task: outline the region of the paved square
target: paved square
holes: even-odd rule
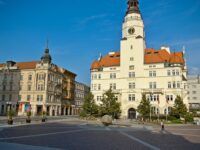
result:
[[[196,150],[200,150],[200,127],[194,126],[167,126],[166,131],[162,132],[160,131],[160,127],[156,126],[133,125],[132,127],[121,127],[117,126],[105,127],[101,125],[95,124],[88,124],[81,121],[67,121],[69,122],[52,123],[48,123],[44,124],[23,126],[10,128],[6,128],[0,131],[0,142],[1,150],[6,149],[13,149],[13,146],[16,150],[19,149],[31,149],[35,150],[40,149],[45,149],[50,150],[55,149],[78,150],[146,150],[150,149],[157,150],[161,149],[164,150],[189,150],[187,149]]]

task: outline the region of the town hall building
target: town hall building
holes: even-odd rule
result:
[[[162,47],[158,50],[146,47],[144,24],[141,13],[139,9],[139,4],[138,0],[128,0],[128,8],[122,26],[122,37],[119,52],[111,52],[95,61],[91,64],[91,90],[94,95],[96,103],[100,104],[104,92],[111,89],[117,94],[116,96],[121,103],[121,111],[122,109],[121,118],[136,118],[138,115],[137,108],[142,98],[142,95],[146,95],[146,97],[151,103],[151,112],[154,114],[168,114],[173,106],[175,99],[178,95],[182,97],[184,102],[188,107],[187,94],[187,68],[185,60],[185,51],[176,52],[172,52],[169,47]]]

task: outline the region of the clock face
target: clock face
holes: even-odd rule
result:
[[[128,29],[128,33],[131,35],[135,33],[135,29],[133,27]]]

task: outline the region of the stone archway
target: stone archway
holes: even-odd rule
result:
[[[136,119],[136,110],[134,108],[130,108],[128,111],[128,119]]]

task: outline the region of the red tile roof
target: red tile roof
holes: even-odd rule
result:
[[[91,68],[92,69],[97,69],[103,67],[104,67],[119,66],[120,64],[120,52],[114,52],[116,53],[105,55],[107,56],[103,57],[98,61],[96,60],[92,63]]]
[[[19,69],[35,69],[36,68],[36,64],[40,61],[34,61],[30,62],[17,62],[16,64]]]
[[[15,62],[17,63],[13,66],[17,66],[17,68],[21,70],[24,69],[35,69],[37,64],[38,63],[41,61],[32,61],[30,62]],[[63,68],[61,68],[56,65],[55,64],[54,71],[57,72],[62,73],[66,73],[70,74],[74,76],[76,76],[76,74],[72,72],[70,72],[70,71]],[[2,66],[3,68],[5,64],[0,64],[0,69]]]
[[[183,52],[179,52],[169,53],[168,51],[164,50],[159,50],[157,51],[153,49],[146,49],[145,52],[145,64],[158,63],[163,63],[167,62],[172,64],[176,63],[180,64],[184,64],[185,63],[184,58],[184,56]]]
[[[166,62],[172,64],[176,63],[177,64],[183,64],[185,63],[184,56],[183,52],[178,52],[170,53],[166,50],[158,50],[158,51],[154,49],[145,49],[144,62],[146,64],[160,63],[164,63]],[[102,67],[109,67],[116,66],[120,66],[120,52],[117,52],[112,55],[109,55],[109,54],[104,57],[100,58],[102,59],[98,61],[96,60],[92,63],[91,68],[92,69],[98,69]]]
[[[13,66],[17,66],[18,69],[35,69],[36,68],[36,64],[40,61],[33,61],[29,62],[15,62],[17,63]],[[0,64],[0,67],[2,67],[6,64]]]

